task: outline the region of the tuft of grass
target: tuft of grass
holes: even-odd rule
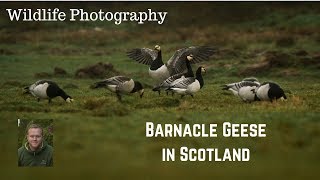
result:
[[[91,99],[85,100],[84,105],[83,105],[85,109],[92,110],[101,108],[104,105],[105,101],[106,100],[99,98],[93,98]]]

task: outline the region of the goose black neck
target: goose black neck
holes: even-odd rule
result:
[[[60,92],[58,92],[60,97],[61,97],[65,100],[69,97],[61,88],[59,91]]]
[[[198,80],[200,84],[200,88],[202,88],[204,84],[204,83],[201,71],[201,67],[199,67],[196,72],[196,79]]]
[[[130,93],[134,93],[142,89],[143,89],[142,84],[139,82],[134,82],[134,87]]]
[[[194,77],[194,74],[189,60],[186,60],[187,72],[185,76],[186,77]]]
[[[158,52],[157,58],[151,63],[150,69],[152,70],[156,70],[162,66],[163,64],[164,66],[164,64],[162,60],[162,55],[161,50],[159,51]]]
[[[260,101],[260,99],[258,97],[256,93],[255,92],[254,101]]]

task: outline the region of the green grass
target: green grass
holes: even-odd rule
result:
[[[91,28],[103,24],[87,25],[69,24],[55,27],[51,24],[45,24],[40,28],[17,33],[6,30],[0,31],[0,95],[0,132],[2,159],[3,179],[14,179],[39,176],[48,179],[69,178],[86,179],[91,178],[100,179],[104,177],[122,179],[159,179],[170,178],[174,179],[215,178],[257,178],[274,179],[282,177],[297,179],[305,177],[316,180],[319,165],[320,133],[320,97],[319,66],[297,64],[289,67],[278,67],[269,69],[256,75],[261,82],[271,80],[281,84],[288,97],[288,102],[264,102],[244,103],[229,92],[222,91],[220,85],[241,80],[244,76],[237,75],[245,67],[260,60],[259,53],[269,50],[275,50],[291,54],[298,49],[306,50],[310,56],[317,54],[319,43],[316,39],[317,11],[311,11],[306,14],[297,10],[298,15],[286,16],[296,11],[291,10],[285,11],[282,6],[281,11],[274,10],[275,21],[282,23],[278,26],[270,25],[270,16],[264,15],[262,21],[223,23],[199,28],[196,24],[191,27],[179,27],[179,23],[184,24],[183,20],[173,16],[178,24],[172,27],[172,18],[169,24],[157,27],[146,26],[104,27],[103,32],[95,31]],[[164,92],[160,96],[149,88],[153,83],[147,72],[148,67],[129,60],[124,53],[129,49],[139,47],[152,47],[156,44],[161,44],[164,59],[168,59],[177,48],[191,45],[212,44],[231,51],[236,54],[227,54],[203,63],[207,67],[208,73],[204,76],[205,86],[193,97],[166,96]],[[54,119],[54,169],[40,169],[17,168],[16,146],[17,138],[17,118],[24,119]],[[234,123],[267,123],[267,138],[145,138],[145,125],[147,121],[164,124],[169,123],[193,124],[198,123],[217,123],[220,135],[222,123],[228,121]],[[147,86],[144,96],[141,100],[137,94],[123,97],[123,102],[119,102],[114,94],[104,89],[90,89],[90,85],[101,79],[82,79],[74,78],[74,74],[77,69],[98,62],[111,62],[118,71],[142,82]],[[235,148],[248,147],[251,151],[251,162],[174,162],[161,162],[161,149],[165,147],[178,149],[182,146],[194,147]],[[23,94],[24,87],[38,80],[33,74],[41,72],[53,73],[53,67],[60,67],[66,70],[68,75],[64,77],[51,77],[62,87],[73,84],[78,88],[65,88],[66,92],[74,98],[74,103],[68,105],[60,98],[55,98],[50,105],[47,101],[37,102],[35,98]],[[297,41],[292,47],[276,47],[276,40],[284,35],[294,37]],[[284,70],[298,71],[298,75],[283,75]],[[310,27],[309,34],[303,34],[306,26]],[[12,29],[19,31],[21,27],[17,27]],[[286,31],[278,27],[287,27]],[[210,9],[203,9],[208,13]],[[187,34],[189,38],[183,38]]]

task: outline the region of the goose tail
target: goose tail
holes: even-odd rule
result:
[[[224,84],[226,85],[221,85],[222,90],[228,90],[229,89],[228,85]]]
[[[161,87],[159,86],[157,86],[153,88],[152,91],[160,91],[161,89]]]
[[[90,87],[93,89],[105,87],[108,85],[103,81],[100,81],[95,83]]]
[[[24,90],[23,94],[31,94],[29,87],[30,86],[27,86],[22,89]]]

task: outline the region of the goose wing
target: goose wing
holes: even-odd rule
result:
[[[124,81],[120,83],[116,86],[116,91],[123,93],[129,93],[134,87],[134,81],[132,79],[128,79],[130,80]]]
[[[182,78],[176,80],[175,82],[170,85],[170,88],[181,88],[183,89],[188,88],[186,87],[195,81],[195,78],[193,77],[186,78],[182,77]]]
[[[127,56],[132,59],[138,62],[139,63],[147,65],[151,65],[152,61],[156,59],[158,55],[158,52],[155,50],[154,50],[147,48],[135,48],[137,49],[133,49],[127,52]]]
[[[169,89],[171,85],[172,85],[179,81],[183,78],[185,78],[185,74],[183,73],[178,73],[180,74],[176,74],[172,76],[171,76],[159,84],[154,88],[153,87],[153,91],[157,91],[161,89]]]
[[[42,84],[46,83],[54,85],[58,85],[56,83],[50,80],[39,80],[33,84],[36,85],[36,86]]]
[[[176,74],[172,76],[171,76],[158,85],[157,87],[163,88],[168,87],[175,81],[182,77],[183,76],[184,78],[184,73],[178,73],[180,74]]]
[[[260,86],[260,83],[256,82],[248,81],[243,81],[240,83],[242,87],[247,86],[251,86],[249,87],[256,86]]]
[[[103,81],[107,84],[110,85],[117,85],[123,83],[124,83],[131,80],[132,79],[124,76],[115,76],[110,78],[109,78]]]
[[[249,78],[245,78],[241,81],[248,81],[255,82],[259,82],[257,78],[253,77],[247,77]]]
[[[94,88],[104,87],[108,85],[118,85],[126,82],[131,80],[132,79],[124,76],[115,76],[110,78],[109,78],[95,83],[93,87]]]
[[[175,74],[183,72],[187,69],[186,62],[186,57],[191,54],[193,55],[193,59],[189,62],[193,64],[201,62],[209,59],[210,57],[211,56],[217,52],[217,49],[212,47],[206,46],[192,46],[190,47],[184,48],[177,50],[173,56],[169,59],[167,63],[168,69],[169,69],[171,74]]]
[[[223,86],[223,90],[227,90],[231,88],[232,89],[236,91],[238,91],[241,87],[250,86],[257,86],[257,88],[260,84],[256,82],[248,81],[243,81],[234,83],[226,84]]]

